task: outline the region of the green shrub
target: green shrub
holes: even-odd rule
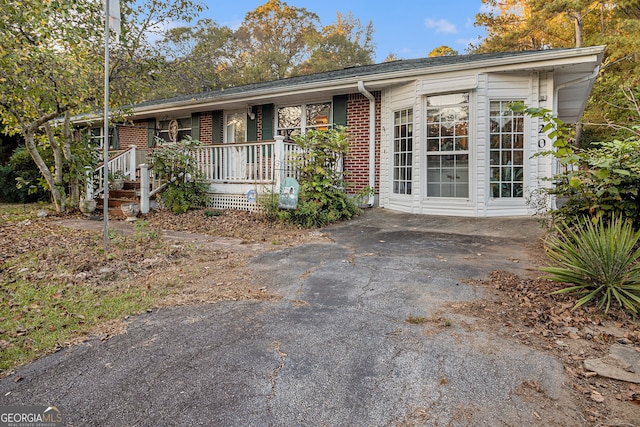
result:
[[[594,221],[585,216],[572,227],[558,227],[556,235],[551,235],[546,243],[547,254],[552,262],[553,266],[542,267],[541,270],[547,273],[547,278],[554,281],[573,284],[556,292],[572,294],[578,297],[574,309],[593,300],[598,300],[598,307],[607,313],[613,302],[635,316],[640,308],[640,248],[636,247],[640,238],[640,232],[634,230],[632,225],[618,216],[606,222],[601,217]]]
[[[300,173],[300,185],[297,208],[293,210],[278,209],[278,195],[272,195],[261,200],[266,211],[282,221],[298,225],[305,228],[321,227],[337,221],[350,219],[360,213],[357,203],[348,196],[345,191],[347,184],[338,165],[347,153],[348,143],[346,131],[342,128],[337,129],[311,130],[304,135],[295,136],[294,141],[303,149],[303,153],[294,163]]]
[[[28,203],[48,200],[49,194],[41,184],[42,178],[37,166],[24,146],[20,146],[14,150],[6,165],[0,167],[0,200],[10,203]],[[45,159],[53,158],[47,150],[45,153]]]
[[[160,196],[162,203],[166,208],[177,214],[184,213],[191,209],[204,206],[208,197],[206,184],[201,180],[197,161],[191,154],[191,150],[199,146],[201,142],[188,138],[177,142],[167,144],[162,141],[162,145],[152,155],[152,165],[157,176],[168,184]]]
[[[621,215],[632,221],[635,229],[640,229],[640,138],[635,136],[623,141],[593,142],[587,150],[574,147],[571,143],[570,136],[572,131],[566,123],[551,114],[549,110],[538,108],[527,108],[521,103],[515,103],[510,106],[515,111],[522,112],[536,118],[540,118],[544,123],[542,129],[553,142],[553,149],[539,154],[552,156],[567,170],[553,177],[554,187],[544,190],[547,195],[565,199],[566,203],[556,211],[551,212],[551,219],[557,224],[565,223],[571,225],[585,216],[606,221],[609,217]]]

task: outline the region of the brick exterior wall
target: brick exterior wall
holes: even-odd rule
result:
[[[125,125],[119,125],[117,128],[120,147],[121,150],[127,150],[132,145],[136,145],[138,148],[143,149],[147,148],[148,140],[147,122],[146,121],[134,121],[133,124]]]
[[[208,145],[212,144],[212,116],[211,112],[203,112],[200,116],[200,140],[204,145]]]
[[[349,153],[344,162],[344,167],[346,174],[346,180],[351,184],[347,190],[348,194],[355,194],[369,185],[369,100],[363,95],[359,93],[349,94],[347,101],[347,129],[349,137]],[[375,194],[379,193],[380,144],[381,92],[372,92],[375,98],[376,110],[375,147],[375,165],[376,171]]]

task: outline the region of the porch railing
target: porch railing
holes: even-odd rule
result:
[[[136,170],[137,168],[136,153],[137,146],[131,145],[128,149],[117,154],[108,160],[108,169],[111,173],[120,172],[124,175],[125,179],[136,180]],[[109,177],[105,175],[104,162],[94,169],[90,167],[85,168],[87,176],[85,190],[85,199],[92,199],[96,196],[104,192],[105,186],[108,185]]]
[[[293,142],[285,142],[283,136],[276,136],[274,141],[266,141],[246,143],[233,143],[202,146],[192,150],[191,154],[196,160],[203,179],[208,183],[229,184],[247,183],[258,184],[274,184],[278,187],[282,179],[289,177],[300,178],[296,160],[303,150]],[[141,163],[148,156],[142,156],[144,150],[136,150],[135,145],[109,160],[109,172],[121,171],[129,180],[136,180],[138,169],[140,182],[141,213],[149,212],[150,198],[167,184],[156,177],[153,170],[145,161]],[[104,168],[101,164],[97,169],[87,168],[87,177],[86,198],[93,198],[103,192],[108,182],[104,175]]]
[[[301,149],[296,144],[284,141],[279,138],[274,141],[270,141],[254,143],[240,143],[212,145],[199,147],[191,151],[192,156],[196,159],[200,173],[205,181],[220,183],[238,183],[242,182],[259,183],[271,183],[278,180],[283,176],[295,176],[297,172],[294,160]]]

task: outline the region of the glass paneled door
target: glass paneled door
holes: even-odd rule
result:
[[[245,143],[247,139],[247,112],[245,108],[244,110],[234,110],[226,113],[225,139],[225,143],[230,144],[234,144]],[[234,180],[245,179],[246,163],[246,156],[242,155],[244,151],[244,147],[230,147],[225,150],[226,157],[225,166],[225,174],[227,179]]]

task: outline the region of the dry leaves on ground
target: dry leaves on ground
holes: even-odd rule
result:
[[[575,299],[565,294],[551,294],[565,285],[534,277],[523,278],[509,272],[493,271],[486,280],[473,283],[485,287],[490,295],[487,299],[466,304],[458,304],[458,310],[481,319],[487,324],[491,324],[498,333],[511,339],[517,339],[522,344],[552,353],[562,360],[566,370],[573,382],[573,388],[586,404],[584,409],[591,421],[601,423],[605,420],[632,420],[640,415],[640,385],[601,377],[585,369],[583,364],[586,359],[605,357],[611,345],[617,343],[633,346],[640,351],[640,323],[615,307],[608,315],[603,315],[593,304],[574,309]],[[600,425],[616,425],[606,423]]]

